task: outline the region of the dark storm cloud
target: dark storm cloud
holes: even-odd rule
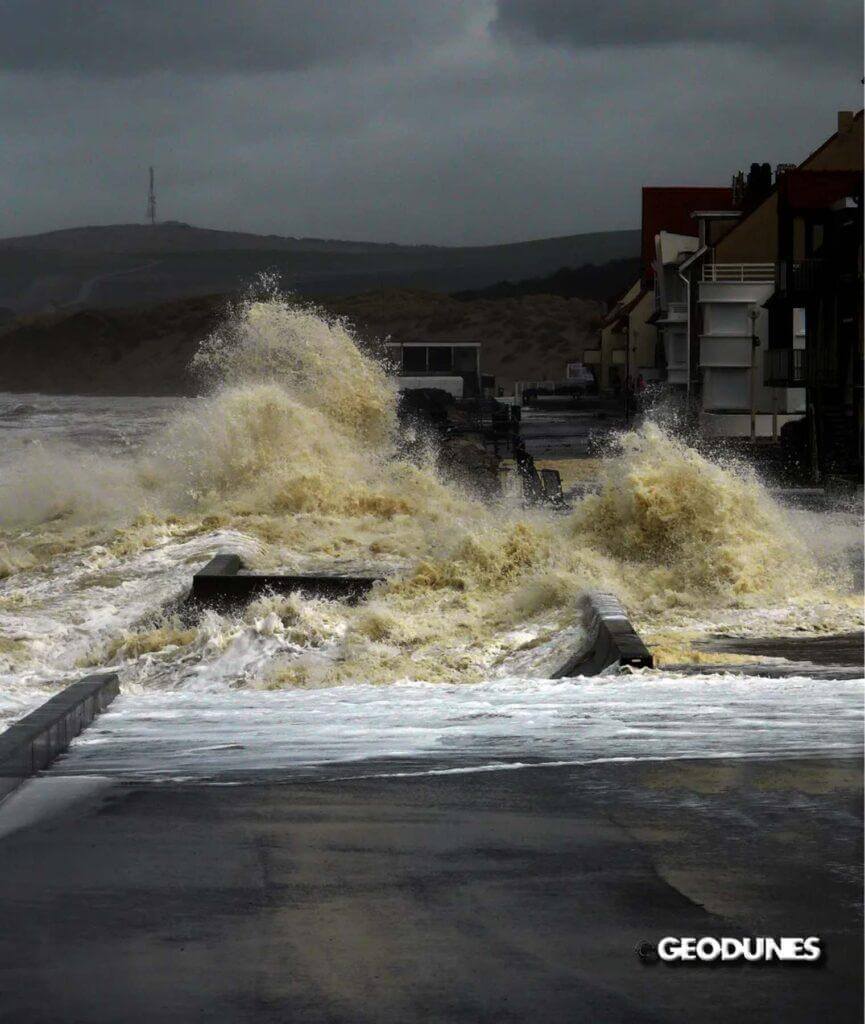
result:
[[[705,27],[688,30],[653,4],[654,23],[645,29],[645,4],[592,9],[589,27],[578,24],[581,1],[530,7],[525,1],[441,0],[58,0],[0,0],[0,177],[5,189],[0,208],[0,237],[74,225],[141,221],[145,208],[147,167],[155,164],[160,217],[209,226],[282,234],[408,242],[485,243],[638,226],[642,184],[727,184],[731,173],[755,160],[796,161],[832,132],[837,110],[859,103],[859,63],[838,40],[838,61],[818,59],[838,4],[823,5],[824,27],[812,32],[807,18],[801,25],[802,59],[764,59],[762,51],[739,45],[749,29],[736,26],[707,46],[704,4],[688,12]],[[728,0],[759,39],[766,18]],[[587,31],[597,33],[598,46],[581,42]],[[632,43],[627,50],[609,48],[609,41]]]
[[[789,51],[806,52],[814,59],[832,61],[861,51],[862,9],[860,0],[677,0],[634,0],[599,3],[595,0],[498,0],[495,27],[516,40],[533,38],[543,42],[586,48],[600,45],[634,47],[689,42],[720,45],[743,44],[768,53]]]
[[[436,0],[428,4],[405,0],[385,0],[369,4],[361,0],[135,0],[0,0],[0,65],[3,69],[72,72],[82,75],[124,76],[163,70],[191,73],[286,71],[363,54],[388,55],[407,46],[428,45],[450,31],[459,20],[464,7],[462,0]]]

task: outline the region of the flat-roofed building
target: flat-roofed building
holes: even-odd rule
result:
[[[388,342],[386,346],[389,358],[402,381],[417,381],[416,387],[439,387],[452,392],[452,386],[442,383],[447,380],[462,380],[462,394],[458,397],[472,397],[481,393],[481,343],[476,341],[435,341]]]

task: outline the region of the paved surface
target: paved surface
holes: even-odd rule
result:
[[[754,638],[721,637],[711,638],[696,645],[711,651],[783,658],[790,662],[805,663],[815,666],[844,666],[857,669],[860,676],[865,664],[865,635],[861,632],[820,636],[797,636]]]
[[[724,662],[712,663],[665,665],[665,671],[704,675],[718,674],[784,678],[799,676],[821,681],[861,679],[865,670],[865,642],[862,632],[819,636],[739,637],[716,636],[694,642],[694,647],[708,652],[731,653],[754,657],[751,661],[734,664]]]
[[[667,671],[706,675],[717,674],[734,674],[781,678],[801,676],[816,680],[852,680],[861,679],[865,670],[865,639],[861,632],[820,636],[741,637],[718,636],[695,642],[694,647],[711,652],[754,656],[753,661],[732,665],[724,662],[693,665],[686,664],[665,666]],[[762,662],[761,657],[776,660]]]
[[[586,396],[571,404],[523,407],[520,432],[528,453],[537,459],[582,458],[597,454],[596,449],[612,432],[624,429],[626,425],[623,400]]]
[[[124,784],[48,777],[28,784],[0,809],[0,1021],[99,1024],[134,1022],[457,1022],[859,1021],[861,984],[861,764],[857,761],[756,761],[714,760],[532,768],[486,773],[234,786]],[[824,964],[813,966],[673,967],[640,963],[633,945],[668,935],[820,935],[828,952]],[[381,771],[422,770],[423,765],[384,764]]]

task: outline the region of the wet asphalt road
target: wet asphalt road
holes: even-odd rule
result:
[[[861,1019],[861,762],[857,760],[717,760],[526,768],[492,773],[218,786],[95,782],[64,799],[68,778],[44,778],[27,785],[0,814],[0,1022],[120,1024],[163,1022],[473,1022],[640,1022],[857,1021]],[[640,962],[633,947],[666,936],[819,935],[828,951],[818,966],[673,966]]]

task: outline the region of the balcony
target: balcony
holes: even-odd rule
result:
[[[775,282],[776,272],[774,262],[716,262],[704,264],[702,278],[703,282],[739,284],[758,284]]]
[[[688,311],[687,303],[683,302],[669,302],[666,311],[666,320],[673,322],[686,322]]]
[[[753,347],[750,336],[730,336],[718,335],[710,336],[702,335],[700,343],[700,366],[704,368],[747,368],[751,366]]]
[[[779,349],[768,349],[764,354],[764,383],[768,386],[791,387],[805,387],[807,370],[806,349],[781,348]]]

